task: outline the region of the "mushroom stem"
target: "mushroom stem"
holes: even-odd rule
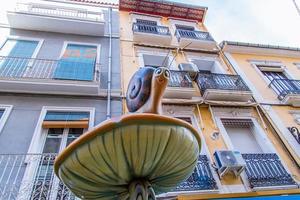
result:
[[[151,185],[148,181],[142,180],[137,180],[139,181],[134,181],[130,183],[129,188],[129,200],[156,200],[155,193]]]

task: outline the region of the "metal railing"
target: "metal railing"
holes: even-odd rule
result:
[[[243,157],[246,162],[246,172],[250,185],[251,188],[259,187],[282,186],[293,186],[297,185],[289,173],[286,171],[279,158],[276,154],[270,153],[266,153],[268,154],[242,154]]]
[[[99,12],[88,11],[88,10],[69,7],[64,7],[55,5],[49,5],[33,3],[17,3],[17,5],[15,9],[16,12],[28,13],[33,14],[44,15],[58,17],[69,18],[82,20],[99,21],[103,21],[104,19],[103,13]]]
[[[168,85],[168,87],[179,87],[192,88],[193,86],[191,78],[189,76],[189,72],[185,71],[179,71],[171,70],[171,74],[170,79]]]
[[[282,100],[283,99],[284,99],[286,95],[291,94],[300,94],[300,80],[282,79],[274,79],[270,82],[269,87],[272,87],[278,95],[278,99]]]
[[[296,140],[299,145],[300,143],[300,132],[298,128],[296,127],[288,127],[288,129],[293,136]]]
[[[162,26],[157,26],[151,25],[140,23],[133,23],[133,24],[132,28],[133,32],[137,32],[146,33],[162,35],[170,35],[170,32],[168,27]]]
[[[250,91],[249,89],[242,79],[239,75],[216,74],[212,73],[201,73],[201,71],[198,75],[197,79],[197,83],[200,89],[202,95],[204,94],[207,89],[227,90],[242,91]]]
[[[43,200],[53,199],[72,200],[76,199],[75,197],[59,179],[55,176],[53,169],[53,165],[56,154],[0,154],[0,199],[11,200],[38,200],[45,199]]]
[[[178,41],[182,40],[180,39],[182,38],[186,38],[199,40],[214,41],[214,40],[209,33],[210,32],[195,31],[180,29],[176,29],[175,33],[175,37],[176,35]]]
[[[29,58],[13,57],[0,56],[0,78],[9,79],[54,79],[82,81],[86,79],[80,79],[80,77],[86,77],[90,78],[89,81],[93,81],[98,82],[100,81],[100,64],[86,63],[77,62],[60,60],[38,59]],[[91,74],[84,76],[85,71],[84,68],[86,67],[93,67]],[[65,77],[61,76],[61,72],[67,76]]]
[[[210,166],[209,161],[206,155],[200,155],[198,159],[197,165],[194,171],[190,177],[184,182],[182,183],[173,190],[173,192],[180,191],[188,191],[207,190],[214,190],[218,189],[216,182],[213,176],[209,164]]]

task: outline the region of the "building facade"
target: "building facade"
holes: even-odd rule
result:
[[[125,98],[129,82],[134,73],[141,67],[168,67],[172,73],[163,100],[163,114],[184,120],[192,124],[198,131],[202,140],[202,146],[196,168],[190,177],[170,192],[157,195],[158,199],[228,199],[242,197],[248,198],[260,196],[266,199],[270,196],[281,199],[300,196],[299,183],[300,179],[299,158],[298,107],[298,80],[299,49],[283,48],[226,42],[218,45],[205,26],[205,16],[208,8],[188,4],[151,0],[120,0],[119,5],[77,0],[62,1],[40,0],[39,1],[18,3],[5,13],[6,21],[0,22],[0,199],[65,199],[77,199],[53,173],[53,163],[56,155],[70,143],[86,131],[108,118],[127,113]]]
[[[247,78],[252,78],[251,82],[256,83],[255,77],[241,74],[225,55],[226,49],[222,49],[218,46],[205,26],[204,21],[207,8],[179,3],[148,1],[120,0],[119,4],[120,12],[120,43],[122,86],[123,97],[125,96],[130,79],[139,68],[148,66],[157,67],[161,66],[168,67],[171,71],[171,77],[163,101],[163,111],[165,115],[179,118],[187,121],[197,128],[202,138],[202,147],[197,166],[191,177],[171,192],[158,195],[162,199],[203,199],[245,197],[290,194],[299,194],[299,166],[285,146],[285,142],[278,137],[277,130],[269,120],[269,117],[262,108],[256,98],[256,92],[248,83]],[[124,113],[128,113],[124,102]],[[235,164],[226,163],[226,160]]]
[[[114,5],[97,3],[89,3],[73,1],[42,1],[31,1],[14,4],[4,15],[1,22],[0,35],[0,128],[0,199],[75,199],[74,195],[71,194],[55,176],[53,170],[53,162],[56,155],[72,141],[94,126],[111,117],[121,115],[122,108],[120,84],[119,47],[119,25],[118,7]]]

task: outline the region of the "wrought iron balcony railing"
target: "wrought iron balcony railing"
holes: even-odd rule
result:
[[[179,29],[176,29],[175,33],[175,37],[176,35],[178,41],[180,41],[182,37],[183,38],[194,39],[198,40],[213,41],[214,41],[214,40],[209,33],[210,32],[195,31]]]
[[[288,129],[293,136],[296,140],[298,143],[299,145],[300,143],[300,132],[298,128],[296,127],[288,127]]]
[[[165,36],[170,35],[170,32],[168,27],[162,26],[156,26],[147,24],[139,23],[133,23],[132,30],[134,31],[132,32],[148,33],[150,34],[165,35]]]
[[[98,21],[103,21],[104,19],[103,13],[99,12],[88,11],[88,10],[69,7],[63,7],[55,5],[56,6],[50,5],[41,4],[33,3],[17,3],[15,10],[17,12],[27,13],[34,14],[50,16],[66,18],[77,19],[81,20]]]
[[[92,81],[99,82],[100,76],[100,65],[91,63],[76,62],[63,60],[35,59],[30,58],[12,57],[0,56],[0,79],[42,79],[65,80],[88,81]]]
[[[202,95],[204,94],[207,89],[225,90],[242,91],[250,91],[249,89],[242,79],[239,75],[216,74],[212,73],[201,73],[201,71],[198,75],[197,79],[197,83],[200,89]]]
[[[210,169],[209,162],[209,161],[206,155],[200,155],[198,159],[197,165],[194,171],[190,177],[189,176],[188,180],[182,183],[174,189],[174,192],[181,191],[190,191],[209,190],[214,190],[218,189],[216,182],[214,178]]]
[[[243,157],[246,162],[246,172],[250,185],[251,188],[261,187],[280,186],[293,186],[297,185],[289,173],[286,171],[279,158],[276,154],[269,153],[267,154],[242,154]]]
[[[53,169],[53,165],[56,154],[5,154],[0,155],[0,199],[11,200],[37,200],[46,199],[44,200],[52,199],[75,200],[75,197],[64,185],[55,175]]]
[[[285,95],[293,94],[300,95],[300,80],[282,79],[273,79],[269,85],[269,87],[272,87],[278,95],[278,99],[282,100],[283,99],[287,96]]]
[[[187,71],[179,71],[171,70],[171,74],[169,82],[168,87],[178,87],[191,88],[193,87],[192,80],[191,80]]]

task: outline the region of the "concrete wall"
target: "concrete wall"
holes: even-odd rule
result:
[[[86,98],[66,97],[44,96],[39,96],[33,97],[29,95],[26,96],[22,95],[0,95],[0,104],[12,105],[13,107],[11,112],[0,134],[0,154],[5,153],[27,153],[28,148],[29,146],[43,106],[70,107],[95,107],[95,120],[94,124],[96,125],[105,120],[106,118],[106,111],[107,101],[103,100]],[[121,101],[112,101],[112,116],[119,116],[122,111],[122,106]]]

